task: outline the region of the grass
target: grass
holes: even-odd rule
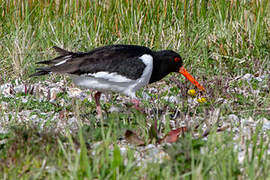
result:
[[[265,124],[270,118],[269,108],[270,64],[270,3],[266,0],[236,0],[200,1],[196,0],[166,1],[120,1],[89,1],[85,0],[73,1],[38,1],[30,0],[28,1],[0,1],[0,85],[11,83],[15,88],[18,84],[35,85],[42,80],[49,79],[40,86],[56,86],[59,81],[65,82],[67,87],[72,87],[70,80],[63,76],[55,75],[29,79],[30,75],[36,67],[35,62],[55,57],[52,46],[59,46],[72,51],[86,51],[99,46],[118,43],[143,45],[155,49],[172,49],[180,53],[184,60],[184,65],[207,89],[206,97],[208,102],[204,104],[196,103],[195,99],[188,96],[186,91],[193,87],[178,76],[173,74],[165,78],[161,83],[152,85],[138,92],[138,97],[149,96],[149,100],[142,100],[147,111],[146,115],[134,111],[116,94],[112,94],[110,99],[101,102],[107,118],[99,122],[95,117],[95,107],[94,102],[71,97],[63,90],[54,101],[44,98],[42,94],[18,92],[11,96],[0,95],[0,125],[5,131],[0,131],[0,179],[7,179],[152,179],[269,179],[270,162],[269,157],[269,130],[265,128]],[[126,129],[134,129],[147,144],[155,142],[151,139],[150,126],[158,121],[158,134],[165,136],[173,127],[180,127],[183,123],[190,128],[177,142],[170,145],[162,145],[162,149],[169,155],[163,162],[151,162],[138,166],[137,154],[141,147],[128,146],[124,154],[121,142]],[[170,102],[166,97],[181,97],[178,103]],[[219,127],[230,126],[226,131],[216,132]],[[112,107],[120,108],[120,112],[109,112]],[[75,117],[76,123],[70,121],[70,116]],[[232,120],[231,115],[237,116],[239,120]],[[243,77],[249,74],[253,76],[249,79]],[[207,131],[208,137],[203,137]],[[150,90],[156,88],[158,92]]]

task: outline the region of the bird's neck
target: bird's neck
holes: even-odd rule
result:
[[[163,60],[158,57],[161,57],[157,55],[155,56],[154,57],[153,66],[153,70],[149,83],[153,83],[160,80],[165,77],[165,76],[169,74],[169,73],[166,68],[167,68],[167,67],[164,60]],[[158,53],[157,51],[156,53]]]

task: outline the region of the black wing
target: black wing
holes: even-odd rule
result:
[[[139,59],[142,55],[147,54],[152,55],[152,51],[147,48],[142,46],[128,45],[112,45],[98,48],[86,53],[75,53],[64,50],[60,48],[54,48],[62,55],[51,60],[39,62],[39,63],[44,64],[53,65],[36,69],[39,71],[30,76],[38,76],[48,74],[49,72],[68,73],[68,74],[85,75],[99,72],[103,72],[116,73],[126,77],[130,79],[137,79],[141,76],[146,65]]]

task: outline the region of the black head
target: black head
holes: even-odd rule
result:
[[[156,52],[155,53],[154,68],[150,81],[150,83],[157,81],[161,79],[171,72],[178,72],[185,76],[188,80],[199,88],[199,89],[204,91],[205,89],[189,74],[183,66],[183,62],[182,59],[179,54],[171,50],[165,50]]]
[[[152,83],[160,80],[170,73],[173,72],[179,72],[179,70],[182,66],[183,62],[182,63],[182,59],[179,54],[171,50],[165,50],[161,51],[158,51],[153,53],[154,58],[153,65],[154,66],[153,69],[152,75],[150,81],[150,83]]]
[[[160,62],[164,69],[165,68],[167,69],[165,70],[169,73],[170,72],[179,72],[179,69],[182,67],[183,63],[181,56],[177,53],[171,50],[162,50],[164,51],[160,51],[156,52],[157,55]]]

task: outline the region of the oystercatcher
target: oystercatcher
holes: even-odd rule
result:
[[[154,51],[144,46],[132,45],[107,45],[109,46],[100,47],[85,53],[83,52],[72,52],[56,47],[52,47],[61,55],[51,60],[37,62],[40,64],[45,64],[50,66],[37,68],[37,72],[30,76],[38,76],[45,75],[49,73],[58,73],[69,74],[76,85],[85,88],[92,89],[97,91],[94,96],[95,98],[97,115],[101,116],[102,114],[100,103],[100,97],[102,92],[109,91],[117,92],[131,97],[136,109],[139,109],[139,101],[136,96],[136,91],[146,85],[160,80],[171,72],[179,72],[200,89],[204,91],[204,89],[185,69],[182,65],[183,63],[179,54],[171,50]]]

